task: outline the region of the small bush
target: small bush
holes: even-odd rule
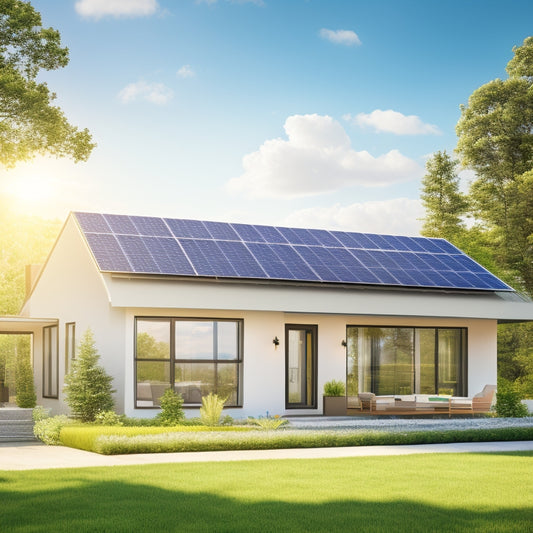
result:
[[[34,435],[43,442],[48,445],[56,445],[60,444],[60,433],[62,428],[66,425],[70,423],[70,421],[67,416],[63,415],[45,418],[44,418],[34,423]]]
[[[202,397],[202,406],[200,409],[200,419],[203,424],[207,426],[216,426],[220,425],[221,415],[226,398],[221,398],[215,394],[209,393],[209,395]]]
[[[181,395],[170,389],[167,389],[161,397],[160,402],[162,411],[155,417],[159,425],[168,426],[178,425],[184,420],[185,416],[182,406],[183,404],[183,399]]]
[[[47,418],[49,418],[49,409],[47,409],[42,406],[36,406],[33,410],[32,415],[34,422],[37,422]]]
[[[345,384],[341,381],[331,380],[331,381],[324,383],[324,396],[329,396],[338,397],[345,396]]]
[[[496,404],[495,408],[498,417],[507,417],[518,418],[527,417],[529,413],[527,406],[521,403],[520,395],[512,386],[508,386],[500,390],[496,393]]]
[[[125,415],[119,415],[111,410],[109,411],[101,411],[97,414],[95,418],[94,423],[98,425],[113,426],[124,426],[124,421]]]
[[[250,423],[254,424],[264,430],[274,430],[278,429],[284,425],[288,424],[288,420],[282,418],[278,416],[268,417],[253,418],[249,419]]]

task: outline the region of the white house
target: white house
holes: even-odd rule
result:
[[[487,384],[496,384],[496,343],[498,322],[533,320],[533,305],[445,240],[169,219],[73,212],[68,218],[18,317],[0,318],[0,331],[24,330],[34,332],[34,368],[39,404],[65,413],[63,380],[83,331],[92,328],[103,367],[114,377],[117,410],[131,416],[155,416],[162,391],[171,386],[183,395],[190,416],[197,415],[201,397],[211,391],[227,397],[227,413],[235,417],[270,414],[321,414],[323,384],[332,379],[346,381],[349,397],[364,391],[379,394],[435,394],[474,395]]]

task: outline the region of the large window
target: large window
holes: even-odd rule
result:
[[[48,326],[43,328],[43,382],[42,393],[43,397],[52,398],[58,398],[58,383],[59,379],[58,372],[58,364],[59,360],[58,347],[58,326]]]
[[[242,362],[242,320],[183,319],[179,318],[140,318],[136,319],[136,342],[135,351],[136,373],[136,407],[152,407],[160,405],[160,398],[166,389],[171,388],[183,396],[185,405],[194,405],[201,404],[201,397],[212,392],[226,399],[226,406],[242,406],[241,392]]]
[[[438,394],[466,395],[466,364],[467,360],[466,345],[466,329],[460,328],[367,327],[347,326],[347,374],[348,396],[354,396],[361,392],[371,392],[380,395]]]

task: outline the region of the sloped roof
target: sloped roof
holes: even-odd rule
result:
[[[74,212],[74,216],[99,267],[102,272],[176,276],[192,278],[214,278],[282,281],[321,284],[353,285],[481,291],[514,291],[510,287],[444,239],[413,237],[241,224],[180,219]]]

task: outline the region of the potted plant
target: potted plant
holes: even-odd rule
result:
[[[344,382],[340,381],[332,380],[324,384],[323,401],[323,414],[326,416],[342,416],[347,414],[346,390]]]

